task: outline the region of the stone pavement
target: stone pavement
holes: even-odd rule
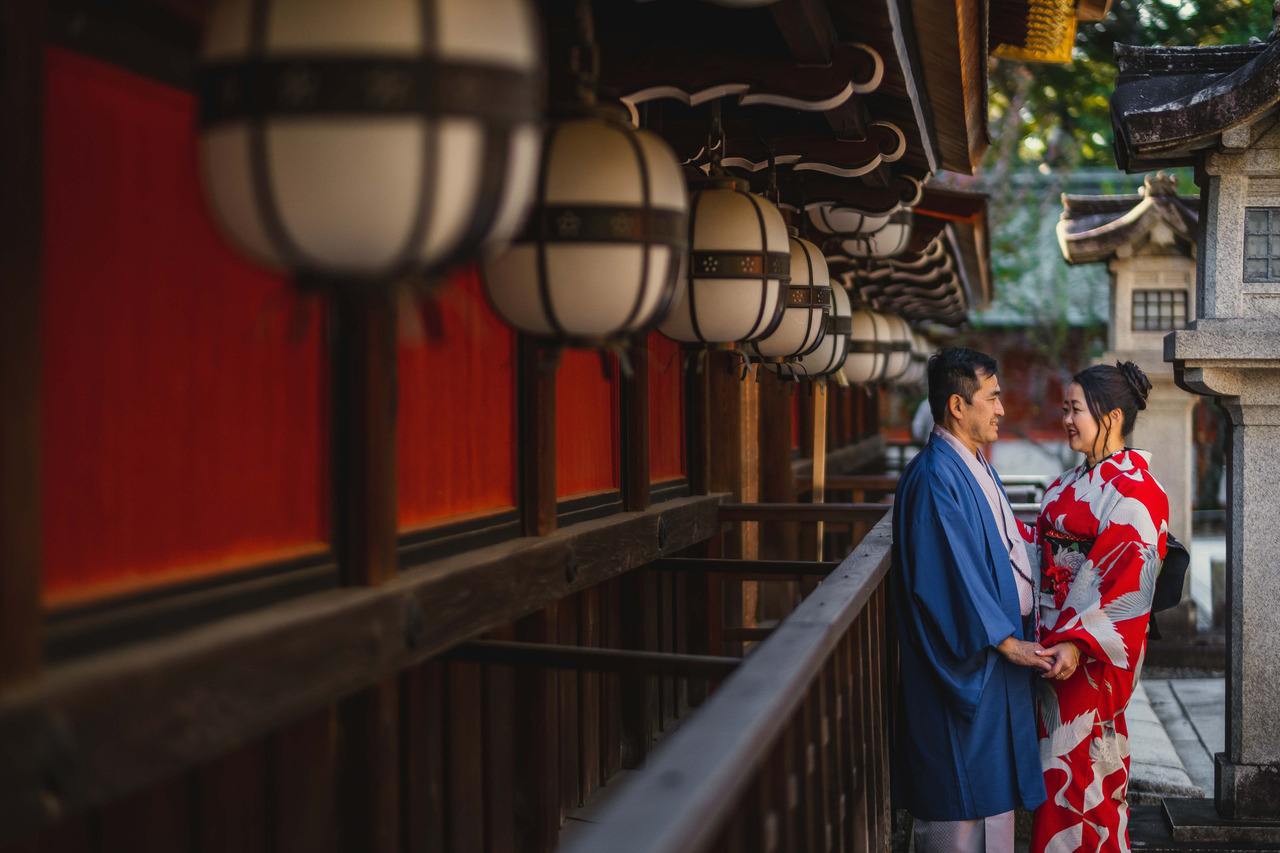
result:
[[[1158,704],[1165,708],[1173,702],[1168,680],[1151,682],[1142,681],[1136,687],[1126,712],[1131,760],[1128,800],[1130,804],[1158,803],[1163,796],[1200,797],[1212,792],[1212,766],[1210,762],[1209,788],[1192,776],[1162,718],[1154,708]],[[1190,725],[1184,720],[1174,720],[1182,725],[1176,729],[1181,736]]]
[[[1203,791],[1203,796],[1212,797],[1214,790],[1214,754],[1225,749],[1225,680],[1221,677],[1209,678],[1144,678],[1142,682],[1151,709],[1163,727],[1166,737],[1182,764],[1191,783]],[[1139,745],[1131,723],[1130,741],[1135,765],[1137,761]]]

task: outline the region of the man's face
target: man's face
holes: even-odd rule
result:
[[[997,376],[978,373],[981,384],[978,391],[974,394],[972,403],[967,403],[958,395],[953,396],[953,402],[958,400],[960,411],[958,426],[965,442],[976,447],[994,442],[998,437],[998,422],[1004,411],[1000,398],[1001,390]]]

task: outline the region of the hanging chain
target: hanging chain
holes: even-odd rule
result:
[[[591,0],[577,0],[575,10],[576,40],[570,52],[570,63],[575,79],[576,93],[580,102],[588,106],[596,105],[599,79],[600,61],[599,49],[595,37],[595,26]]]
[[[725,151],[726,141],[721,114],[721,105],[719,99],[711,102],[711,116],[712,120],[707,141],[707,152],[710,162],[710,176],[715,177],[721,177],[725,174],[721,164]]]

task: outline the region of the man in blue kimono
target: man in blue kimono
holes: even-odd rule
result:
[[[1036,673],[1050,668],[1034,638],[1035,567],[1031,566],[999,478],[983,457],[980,447],[996,440],[1003,410],[995,360],[971,349],[950,348],[931,356],[928,366],[929,403],[936,424],[926,446],[911,461],[899,480],[893,511],[892,601],[900,648],[901,680],[895,723],[892,775],[893,803],[914,815],[916,853],[1013,853],[1015,808],[1033,809],[1046,798],[1034,720],[1033,683]]]

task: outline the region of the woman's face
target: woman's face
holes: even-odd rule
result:
[[[1082,388],[1078,383],[1073,382],[1068,387],[1063,401],[1062,420],[1069,444],[1072,450],[1088,455],[1092,454],[1098,442],[1099,424],[1089,411]]]

